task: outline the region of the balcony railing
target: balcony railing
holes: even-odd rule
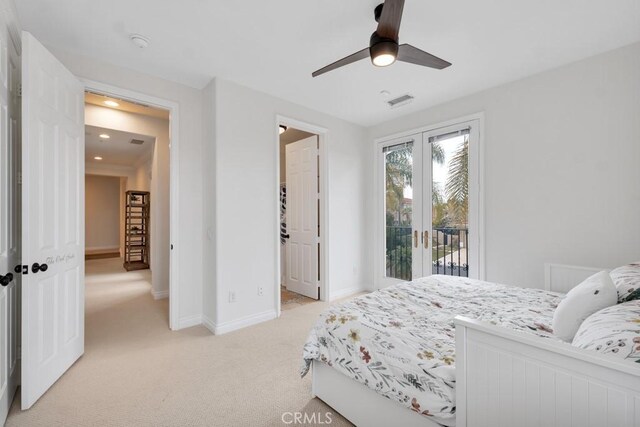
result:
[[[411,280],[412,276],[412,251],[411,247],[412,243],[412,227],[398,226],[386,226],[386,276],[403,280]]]
[[[468,260],[468,235],[469,233],[467,228],[434,228],[432,239],[432,253],[433,265],[432,270],[433,274],[439,274],[455,276],[468,277],[469,273]]]
[[[432,266],[432,273],[454,276],[468,277],[469,273],[468,260],[468,228],[443,227],[441,228],[434,228],[431,234]],[[412,228],[405,226],[386,226],[386,276],[404,280],[412,280]]]

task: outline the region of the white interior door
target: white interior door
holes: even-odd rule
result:
[[[287,208],[286,221],[289,238],[286,244],[286,273],[285,284],[287,289],[314,299],[319,299],[319,226],[318,217],[319,213],[318,162],[318,136],[313,136],[286,146],[286,166]]]
[[[19,122],[19,99],[18,95],[19,67],[17,54],[2,32],[0,36],[0,425],[4,423],[17,388],[19,376],[18,361],[19,329],[19,276],[13,269],[19,261],[19,204],[17,174],[18,170],[19,148],[18,126]]]
[[[22,307],[22,408],[27,409],[84,353],[84,86],[32,36],[25,32],[22,39],[22,82],[23,86],[22,111],[23,136],[22,147],[22,215],[23,274]]]

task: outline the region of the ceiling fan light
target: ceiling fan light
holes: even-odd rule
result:
[[[375,66],[384,67],[391,65],[396,61],[398,53],[398,45],[395,41],[387,39],[380,39],[376,32],[372,37],[372,42],[370,46],[370,54],[372,62]]]
[[[390,54],[380,54],[372,59],[373,64],[379,67],[385,67],[391,65],[396,61],[396,57],[394,55]]]

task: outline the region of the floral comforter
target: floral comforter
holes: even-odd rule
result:
[[[546,337],[553,337],[550,327],[554,310],[561,298],[561,294],[542,290],[506,286],[465,278],[436,275],[400,284],[332,306],[324,312],[311,332],[304,347],[302,376],[307,374],[312,360],[322,361],[345,375],[364,384],[378,393],[442,424],[451,424],[455,416],[455,336],[453,318],[459,315]]]

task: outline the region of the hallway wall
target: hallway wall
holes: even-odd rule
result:
[[[119,251],[120,247],[120,177],[115,177],[92,175],[85,175],[85,245],[86,253],[102,253]]]

